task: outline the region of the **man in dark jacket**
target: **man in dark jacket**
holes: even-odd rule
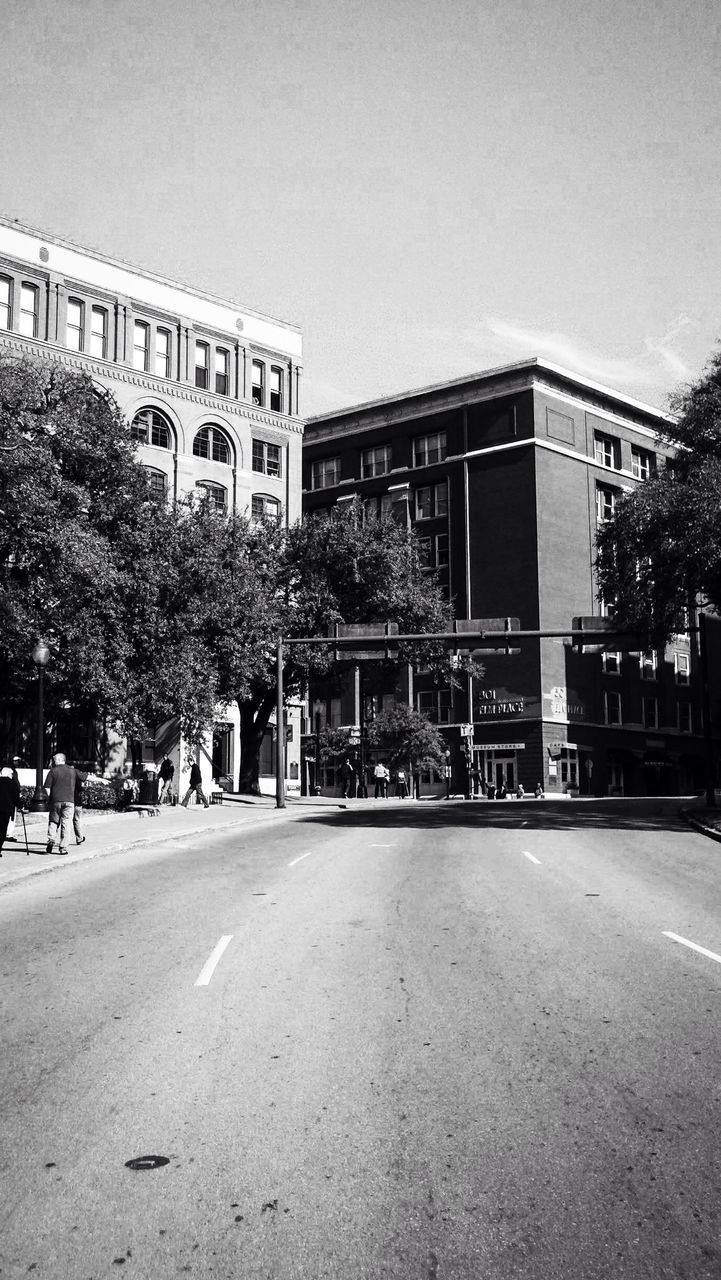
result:
[[[0,769],[0,858],[2,854],[2,849],[7,832],[9,821],[20,801],[20,787],[17,775],[13,776],[14,770],[9,765]]]
[[[206,809],[209,807],[209,803],[203,791],[202,784],[202,776],[199,764],[195,761],[191,767],[190,776],[190,784],[184,800],[182,802],[183,807],[187,807],[192,793],[195,791],[198,801],[201,801]]]
[[[74,809],[76,770],[67,764],[65,755],[57,752],[52,759],[52,765],[45,779],[45,787],[49,792],[50,803],[46,854],[52,854],[55,839],[59,831],[59,855],[67,855],[67,841],[72,821]]]

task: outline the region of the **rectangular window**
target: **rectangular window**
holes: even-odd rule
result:
[[[692,733],[692,723],[691,704],[686,702],[679,702],[677,709],[678,724],[678,728],[681,733]]]
[[[12,280],[6,277],[0,277],[0,328],[12,329]]]
[[[447,455],[447,439],[445,431],[441,431],[413,439],[413,466],[417,467],[429,465],[444,460]]]
[[[79,300],[70,298],[67,302],[66,344],[69,349],[79,352],[83,351],[84,304]]]
[[[228,351],[222,348],[216,348],[215,355],[215,390],[217,394],[225,396],[229,395],[230,379],[229,375],[230,365],[230,356]]]
[[[195,387],[201,389],[207,389],[209,384],[209,349],[208,344],[196,341],[195,348]]]
[[[415,491],[415,516],[416,520],[426,519],[446,515],[448,507],[447,494],[447,481],[435,485],[423,487]]]
[[[448,534],[439,534],[433,536],[429,536],[419,539],[419,557],[422,568],[431,569],[437,569],[448,565]]]
[[[640,674],[643,679],[650,680],[657,680],[657,656],[656,651],[648,651],[641,654],[640,666],[641,670]]]
[[[156,331],[155,356],[155,375],[165,378],[170,377],[171,345],[171,340],[170,331],[160,327]]]
[[[392,452],[390,443],[376,447],[366,449],[361,452],[361,477],[365,479],[387,474],[391,468],[391,460]]]
[[[603,485],[597,485],[596,490],[596,510],[598,522],[601,523],[611,518],[614,514],[616,502],[616,490]]]
[[[620,441],[614,437],[596,432],[594,438],[594,458],[598,465],[616,470],[620,469]]]
[[[644,695],[642,700],[643,708],[643,723],[645,728],[650,729],[654,729],[658,727],[658,699],[654,696],[648,696]]]
[[[265,367],[262,361],[252,360],[252,403],[259,406],[264,406],[265,394]]]
[[[277,412],[283,412],[283,370],[275,366],[271,366],[270,373],[270,383],[269,406],[272,411]]]
[[[648,480],[653,473],[655,460],[654,455],[645,450],[632,446],[631,452],[632,468],[632,472],[635,478],[641,480]]]
[[[434,723],[450,723],[452,719],[452,696],[450,688],[438,690],[422,691],[417,693],[417,707],[419,711]]]
[[[621,652],[604,652],[602,656],[603,669],[606,674],[620,674],[621,664]]]
[[[690,678],[690,654],[685,652],[680,652],[676,651],[674,655],[675,679],[677,684],[688,685]]]
[[[253,439],[252,446],[252,467],[253,471],[276,477],[281,477],[281,446],[270,444]]]
[[[311,472],[311,486],[313,490],[331,487],[339,484],[341,473],[341,464],[339,456],[313,462]]]
[[[143,371],[148,371],[149,365],[149,345],[150,329],[148,324],[144,322],[135,320],[134,324],[133,349],[133,368]]]
[[[38,290],[35,286],[23,283],[21,287],[19,325],[19,332],[25,336],[37,338],[38,326]]]
[[[608,690],[604,692],[605,714],[605,722],[610,725],[620,724],[622,719],[621,714],[621,696],[619,692]]]
[[[103,359],[107,357],[107,311],[102,307],[92,306],[91,314],[90,352],[92,356]]]

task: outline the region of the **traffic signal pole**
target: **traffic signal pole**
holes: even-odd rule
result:
[[[580,624],[572,628],[555,630],[521,629],[517,626],[518,619],[505,619],[505,626],[484,628],[481,620],[459,620],[458,629],[441,633],[396,634],[390,632],[391,624],[374,623],[363,627],[356,625],[346,629],[354,634],[342,634],[343,628],[337,625],[333,636],[279,638],[277,644],[277,714],[276,807],[285,808],[285,756],[283,734],[283,672],[284,648],[297,645],[330,647],[340,658],[346,648],[355,661],[363,659],[359,650],[376,648],[381,640],[385,644],[441,642],[450,650],[468,653],[498,650],[507,654],[518,653],[517,643],[522,640],[551,638],[566,639],[581,652],[587,647],[598,649],[609,648],[614,642],[627,650],[644,650],[649,647],[649,633],[596,625],[606,619],[589,617],[574,620]],[[700,613],[699,620],[700,661],[702,681],[707,803],[712,807],[715,803],[713,744],[710,705],[706,614]]]

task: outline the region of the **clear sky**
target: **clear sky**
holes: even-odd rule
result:
[[[0,212],[303,326],[305,345],[305,413],[316,413],[539,354],[660,408],[671,390],[699,374],[721,335],[721,4],[714,0],[338,0],[3,0],[0,46]]]

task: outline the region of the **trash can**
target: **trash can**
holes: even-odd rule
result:
[[[138,803],[141,805],[154,805],[158,803],[158,778],[154,776],[146,775],[139,782],[139,794]]]

